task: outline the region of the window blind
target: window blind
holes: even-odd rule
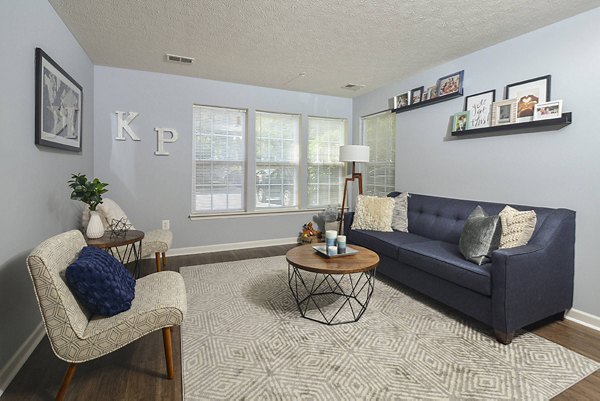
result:
[[[363,143],[370,147],[370,160],[366,168],[366,175],[365,180],[366,186],[365,190],[366,194],[380,196],[384,196],[395,190],[395,165],[396,129],[395,124],[396,118],[396,114],[388,112],[384,112],[378,114],[361,118],[362,122],[362,133]]]
[[[339,162],[339,147],[345,143],[345,120],[328,118],[308,117],[308,144],[307,165],[308,169],[307,190],[309,207],[321,207],[329,205],[340,205],[343,189],[343,163]]]
[[[298,115],[261,112],[256,112],[256,205],[256,209],[273,208],[284,208],[297,207],[298,200],[299,134],[300,119]]]

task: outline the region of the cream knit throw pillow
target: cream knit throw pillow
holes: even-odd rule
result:
[[[519,211],[507,205],[499,214],[502,226],[502,233],[500,243],[500,248],[511,248],[523,245],[526,245],[532,236],[536,225],[537,219],[535,211]]]
[[[351,227],[352,229],[390,232],[394,231],[391,226],[392,222],[392,217],[394,206],[394,199],[389,197],[382,197],[358,195],[358,198],[353,222]]]

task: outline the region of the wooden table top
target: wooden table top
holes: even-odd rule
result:
[[[379,265],[379,256],[374,252],[366,248],[351,244],[350,247],[360,252],[346,256],[329,258],[321,255],[312,248],[313,244],[309,244],[296,247],[288,251],[286,255],[286,259],[288,263],[300,269],[323,274],[344,274],[364,272],[374,269]]]
[[[143,231],[135,230],[129,230],[123,235],[118,236],[112,235],[111,230],[105,232],[105,233],[102,237],[94,239],[89,239],[86,235],[85,239],[88,246],[92,246],[100,248],[109,248],[127,245],[137,242],[143,239],[145,235]]]

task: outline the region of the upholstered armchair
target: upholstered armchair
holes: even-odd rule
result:
[[[130,310],[108,317],[91,315],[76,299],[67,284],[65,276],[66,268],[76,260],[82,248],[87,245],[81,231],[73,230],[55,236],[43,242],[31,252],[27,259],[27,264],[49,341],[56,356],[70,364],[56,398],[62,400],[73,375],[77,364],[97,358],[116,350],[151,332],[162,329],[168,378],[172,379],[174,375],[172,358],[171,337],[171,327],[182,323],[187,309],[185,287],[183,280],[178,272],[166,271],[151,274],[136,281],[136,292]]]
[[[156,229],[146,232],[142,241],[142,258],[154,254],[156,259],[156,265],[157,271],[161,271],[166,264],[166,253],[171,246],[173,237],[172,232],[168,230]],[[97,206],[97,210],[99,213],[106,231],[113,219],[118,220],[124,218],[131,224],[131,222],[123,211],[115,201],[107,198],[103,198],[103,203]],[[84,232],[89,221],[89,210],[84,207],[82,218],[82,225]],[[133,224],[131,229],[134,229]]]

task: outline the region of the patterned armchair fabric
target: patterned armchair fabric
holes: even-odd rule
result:
[[[172,243],[173,236],[171,231],[159,229],[155,229],[145,233],[144,239],[142,241],[142,257],[148,256],[153,254],[157,252],[163,253],[167,252],[170,248]]]
[[[181,324],[186,312],[186,303],[185,286],[182,278],[177,272],[167,271],[152,274],[138,280],[136,286],[136,296],[130,310],[111,317],[93,316],[76,300],[66,283],[65,270],[77,257],[81,249],[86,245],[83,235],[77,229],[47,239],[33,250],[27,259],[27,263],[46,330],[54,353],[62,360],[75,363],[87,361],[109,353],[149,333],[162,328]]]

